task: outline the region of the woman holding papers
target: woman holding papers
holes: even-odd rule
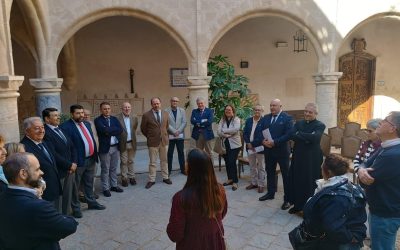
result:
[[[289,202],[294,205],[288,212],[292,214],[302,211],[305,203],[314,193],[316,186],[316,180],[320,179],[321,175],[321,165],[323,161],[323,155],[320,146],[321,137],[325,129],[325,125],[316,119],[317,113],[318,115],[317,106],[313,103],[308,103],[305,108],[304,113],[304,120],[297,121],[291,132],[291,138],[294,142],[293,154],[291,164],[289,171]]]
[[[264,138],[262,132],[262,122],[260,122],[262,118],[263,108],[261,105],[255,105],[253,109],[254,115],[246,120],[245,126],[243,130],[243,138],[246,145],[248,156],[251,174],[251,184],[246,187],[247,190],[256,189],[258,188],[258,193],[263,193],[265,184],[265,176],[266,174],[264,164],[264,148],[262,142]]]
[[[235,113],[235,109],[232,105],[228,105],[225,107],[225,111],[224,115],[220,121],[218,127],[218,134],[223,140],[226,149],[226,153],[223,157],[225,162],[228,179],[223,185],[225,186],[232,185],[232,189],[233,191],[237,190],[238,186],[237,165],[236,163],[238,155],[242,145],[240,136],[239,132],[240,128],[240,120]]]

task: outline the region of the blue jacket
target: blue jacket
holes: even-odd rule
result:
[[[370,174],[375,180],[373,184],[365,187],[370,211],[371,213],[380,217],[391,217],[400,218],[400,170],[399,166],[400,158],[400,144],[386,148],[382,148],[367,160],[365,167],[370,167],[374,169]]]
[[[246,120],[245,125],[243,131],[243,137],[245,144],[250,143],[253,147],[257,147],[262,145],[263,138],[262,129],[262,119],[261,117],[257,124],[255,129],[254,134],[253,142],[250,142],[250,137],[252,129],[253,123],[253,117],[251,117]],[[259,152],[262,153],[264,152]]]
[[[201,132],[206,140],[210,140],[214,138],[214,134],[212,128],[212,124],[214,120],[214,117],[213,110],[208,108],[205,108],[202,115],[199,109],[194,109],[192,110],[191,119],[191,124],[194,126],[192,132],[192,137],[193,139],[198,140]]]
[[[55,151],[55,155],[54,155],[56,162],[60,178],[64,178],[67,174],[72,164],[77,162],[76,150],[71,140],[67,134],[63,130],[62,132],[68,141],[66,142],[52,129],[45,123],[45,132],[44,141],[53,145]]]
[[[112,116],[110,116],[110,126],[107,121],[107,119],[103,116],[101,115],[94,120],[99,141],[99,154],[101,154],[108,153],[110,148],[111,136],[115,136],[118,140],[118,145],[121,140],[121,135],[123,131],[123,129],[120,123],[116,117]]]
[[[293,126],[293,121],[291,116],[284,112],[281,112],[276,121],[271,125],[272,114],[265,115],[262,120],[262,131],[268,128],[274,141],[275,146],[271,148],[265,147],[264,153],[271,153],[275,155],[290,155],[290,147],[288,142],[289,140],[291,130]]]
[[[84,142],[77,127],[76,126],[74,121],[70,119],[65,122],[59,126],[63,129],[63,133],[64,132],[68,135],[72,142],[76,150],[76,156],[77,162],[76,162],[78,167],[84,167],[85,157],[86,159],[85,152],[85,147]],[[98,162],[97,146],[96,145],[90,123],[83,121],[84,126],[85,125],[89,132],[92,138],[94,145],[94,154],[91,156],[94,157],[95,161]]]
[[[22,144],[24,144],[26,152],[33,153],[40,163],[40,167],[44,174],[43,177],[46,183],[46,188],[43,194],[43,199],[49,201],[53,201],[58,198],[62,193],[62,187],[60,182],[60,178],[56,163],[54,147],[51,143],[47,143],[43,141],[42,142],[50,156],[51,160],[47,157],[43,151],[30,139],[25,136],[21,141]]]
[[[0,249],[20,249],[43,250],[59,250],[60,248],[58,241],[75,232],[78,224],[72,217],[63,215],[56,211],[52,203],[37,198],[34,194],[24,190],[12,189],[8,188],[0,197]]]
[[[362,246],[363,241],[366,236],[366,228],[365,223],[367,219],[366,208],[366,200],[362,188],[354,185],[345,179],[340,182],[332,186],[326,187],[314,195],[306,204],[303,209],[304,217],[305,231],[314,236],[326,235],[320,242],[319,249],[329,250],[338,249],[339,245],[350,243],[354,237],[358,241],[360,246]]]

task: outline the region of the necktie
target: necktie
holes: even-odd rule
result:
[[[271,124],[274,124],[276,120],[277,116],[278,115],[273,115],[273,120],[272,118]]]
[[[42,143],[41,143],[37,144],[37,145],[42,151],[50,161],[52,163],[53,163],[52,159],[49,153],[45,147]]]
[[[89,155],[92,156],[94,152],[94,147],[93,142],[90,136],[84,127],[83,123],[82,122],[77,124],[79,125],[79,126],[84,136],[88,143],[89,147]]]
[[[158,111],[156,112],[155,112],[157,117],[157,121],[160,125],[161,122],[161,119]]]
[[[59,128],[54,128],[55,132],[59,135],[64,142],[67,143],[67,139],[66,138],[62,132]]]
[[[109,127],[110,127],[110,118],[108,116],[106,119]]]

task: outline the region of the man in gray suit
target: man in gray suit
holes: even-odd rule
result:
[[[136,185],[135,175],[134,168],[134,159],[136,152],[136,146],[137,142],[136,137],[136,131],[138,124],[138,118],[131,113],[132,108],[130,102],[124,102],[121,107],[122,111],[120,114],[116,115],[117,118],[122,125],[123,131],[121,135],[120,148],[120,162],[122,181],[122,186],[127,187],[128,185],[128,178],[131,185]]]
[[[183,108],[178,107],[179,99],[178,97],[172,97],[170,101],[171,103],[171,107],[164,110],[169,113],[169,125],[168,129],[169,139],[169,144],[167,158],[168,156],[168,171],[170,176],[172,168],[173,155],[175,146],[175,144],[177,149],[180,168],[180,172],[185,175],[184,162],[185,164],[184,155],[184,130],[187,124],[186,119],[186,114]]]

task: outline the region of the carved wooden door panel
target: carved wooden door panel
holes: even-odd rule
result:
[[[354,52],[342,56],[339,60],[339,71],[343,72],[343,77],[339,80],[338,103],[338,124],[341,128],[348,122],[355,122],[360,123],[362,127],[366,127],[366,123],[372,116],[373,98],[373,87],[375,71],[375,58],[372,56],[364,52],[355,50]]]

